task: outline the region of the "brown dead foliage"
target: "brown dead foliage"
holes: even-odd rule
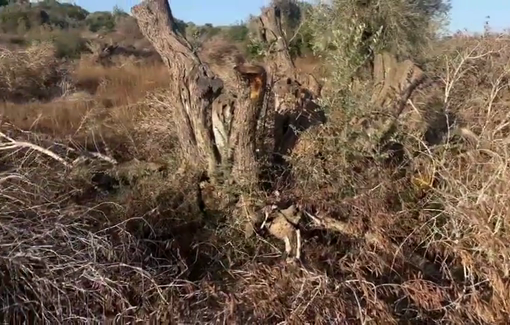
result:
[[[377,324],[507,324],[509,317],[509,265],[508,156],[508,60],[510,53],[507,37],[478,39],[459,37],[437,46],[443,55],[423,69],[439,77],[421,89],[407,106],[397,131],[400,141],[414,153],[409,166],[420,165],[438,180],[430,187],[418,188],[412,166],[402,176],[386,159],[365,154],[366,141],[349,139],[343,113],[333,111],[326,126],[305,132],[292,155],[293,187],[281,187],[280,203],[295,202],[315,216],[326,215],[343,227],[327,231],[308,220],[302,228],[303,241],[302,264],[284,264],[280,256],[284,245],[263,234],[245,240],[242,225],[228,222],[233,206],[204,208],[205,189],[198,187],[199,176],[186,168],[175,148],[176,138],[168,92],[166,71],[159,65],[118,64],[106,67],[82,61],[71,68],[72,83],[85,94],[74,102],[71,95],[43,103],[2,103],[0,131],[18,141],[28,141],[73,160],[80,150],[111,155],[121,164],[136,158],[142,161],[164,161],[165,170],[151,171],[134,164],[127,179],[117,179],[108,173],[121,169],[96,158],[70,170],[46,155],[26,148],[5,149],[5,139],[0,140],[0,299],[3,303],[0,319],[7,323],[24,321],[53,323],[97,321],[200,323]],[[480,142],[468,145],[455,137],[448,143],[444,139],[444,106],[461,126],[473,131]],[[371,112],[370,96],[355,94],[360,111]],[[427,130],[443,139],[438,145],[424,144]]]
[[[12,51],[4,48],[0,50],[0,98],[3,100],[11,101],[47,100],[61,95],[68,81],[66,80],[67,70],[60,60],[56,58],[56,51],[54,46],[50,43],[42,43],[33,45],[25,49],[17,50]]]

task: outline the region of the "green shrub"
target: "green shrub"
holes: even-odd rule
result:
[[[28,5],[30,6],[20,5],[15,3],[4,6],[0,12],[0,29],[5,33],[23,33],[31,29],[46,25],[58,29],[78,28],[84,25],[84,21],[88,14],[86,10],[78,6],[66,3],[62,4],[56,1],[50,0],[40,2]]]
[[[53,44],[55,49],[55,54],[57,58],[79,58],[83,52],[88,51],[86,40],[82,38],[79,31],[75,30],[53,30],[46,28],[41,28],[39,29],[30,31],[26,37],[28,41],[34,42],[49,42]]]
[[[377,52],[387,51],[395,55],[399,58],[411,58],[415,61],[422,60],[431,41],[450,9],[449,0],[392,0],[377,2],[353,0],[334,0],[329,4],[316,5],[309,16],[308,24],[312,35],[314,51],[325,58],[329,66],[330,71],[335,71],[333,78],[335,88],[340,89],[347,87],[353,75]]]
[[[356,193],[359,189],[356,184],[346,177],[354,164],[366,164],[364,158],[369,157],[378,163],[385,159],[381,147],[393,141],[399,144],[405,143],[411,137],[401,124],[393,124],[391,108],[381,109],[374,99],[378,93],[372,78],[372,66],[374,55],[383,52],[388,52],[386,56],[400,60],[409,58],[415,62],[421,59],[434,36],[437,20],[447,13],[449,6],[440,0],[390,0],[377,2],[353,0],[333,0],[328,4],[320,4],[313,7],[306,19],[306,26],[315,54],[321,57],[324,71],[325,85],[319,102],[327,111],[329,119],[328,125],[313,143],[313,147],[325,157],[330,157],[331,166],[335,166],[336,176],[318,173],[316,179],[318,186],[324,186],[328,179],[334,179],[340,188]],[[304,167],[309,166],[309,162],[301,164]],[[398,69],[395,64],[389,68]]]
[[[111,12],[95,12],[88,15],[85,21],[90,31],[95,32],[102,30],[109,31],[113,31],[115,28],[115,19]]]
[[[87,45],[87,41],[81,37],[79,32],[75,31],[69,31],[67,32],[61,32],[57,33],[53,39],[54,43],[56,47],[56,53],[57,57],[62,58],[79,58],[83,52],[88,51]]]
[[[242,24],[238,24],[240,25],[229,26],[226,32],[227,36],[227,37],[230,41],[237,42],[244,42],[247,40],[249,31],[246,25]]]

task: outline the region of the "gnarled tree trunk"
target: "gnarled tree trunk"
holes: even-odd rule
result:
[[[283,32],[282,23],[282,16],[280,8],[276,5],[274,5],[263,9],[258,21],[259,25],[259,29],[258,33],[261,40],[268,48],[268,54],[266,58],[266,61],[271,68],[271,72],[276,79],[285,78],[297,79],[296,67],[288,50],[288,44]]]
[[[274,82],[272,89],[274,97],[274,121],[273,130],[275,159],[281,162],[281,156],[289,154],[294,147],[299,137],[299,133],[315,125],[326,123],[325,112],[313,101],[320,95],[321,85],[312,75],[299,73],[291,56],[288,47],[288,43],[282,28],[282,12],[278,5],[274,4],[263,9],[258,21],[258,35],[261,42],[265,44],[267,49],[266,64],[270,69]]]
[[[167,0],[146,0],[132,8],[132,14],[137,19],[140,29],[161,56],[171,75],[169,84],[173,98],[168,98],[175,107],[175,114],[169,114],[169,118],[174,118],[180,143],[185,159],[190,163],[208,171],[208,175],[213,179],[219,172],[219,165],[229,165],[234,177],[242,185],[257,184],[258,171],[255,156],[255,141],[256,125],[265,88],[255,89],[255,81],[265,80],[265,70],[260,66],[257,74],[244,73],[246,69],[237,69],[240,78],[238,92],[235,97],[226,91],[222,80],[215,76],[209,67],[200,60],[185,37],[179,32]]]

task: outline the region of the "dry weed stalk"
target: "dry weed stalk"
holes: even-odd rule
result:
[[[467,314],[471,320],[489,323],[499,323],[508,317],[508,276],[510,272],[510,251],[507,244],[510,239],[505,229],[510,225],[510,212],[507,208],[509,198],[507,189],[510,184],[510,174],[507,166],[510,156],[507,127],[509,122],[507,99],[510,95],[508,79],[510,75],[508,39],[491,38],[479,40],[445,58],[445,68],[442,75],[444,114],[448,117],[451,112],[457,121],[448,121],[444,144],[431,148],[426,154],[430,159],[429,170],[433,165],[440,183],[432,191],[432,196],[443,206],[440,211],[428,211],[429,220],[419,228],[426,229],[429,234],[424,242],[428,249],[453,260],[445,267],[452,281],[458,281],[457,276],[463,279],[459,287],[459,300],[454,301],[445,309],[447,317],[456,318],[454,310],[461,300],[469,300],[468,304],[474,311]],[[455,134],[473,141],[464,145],[452,140]],[[489,299],[492,309],[482,307],[485,298]],[[487,289],[493,292],[487,298]],[[455,275],[458,271],[464,275]]]

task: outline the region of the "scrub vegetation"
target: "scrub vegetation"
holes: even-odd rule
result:
[[[127,13],[116,7],[110,12],[89,12],[76,5],[47,0],[36,3],[0,0],[0,188],[0,322],[5,323],[57,324],[114,323],[345,324],[507,324],[510,320],[510,174],[510,83],[510,35],[485,29],[482,34],[445,33],[451,4],[442,0],[333,0],[323,4],[284,0],[274,0],[258,14],[231,26],[199,25],[174,18],[167,0],[145,0]]]

